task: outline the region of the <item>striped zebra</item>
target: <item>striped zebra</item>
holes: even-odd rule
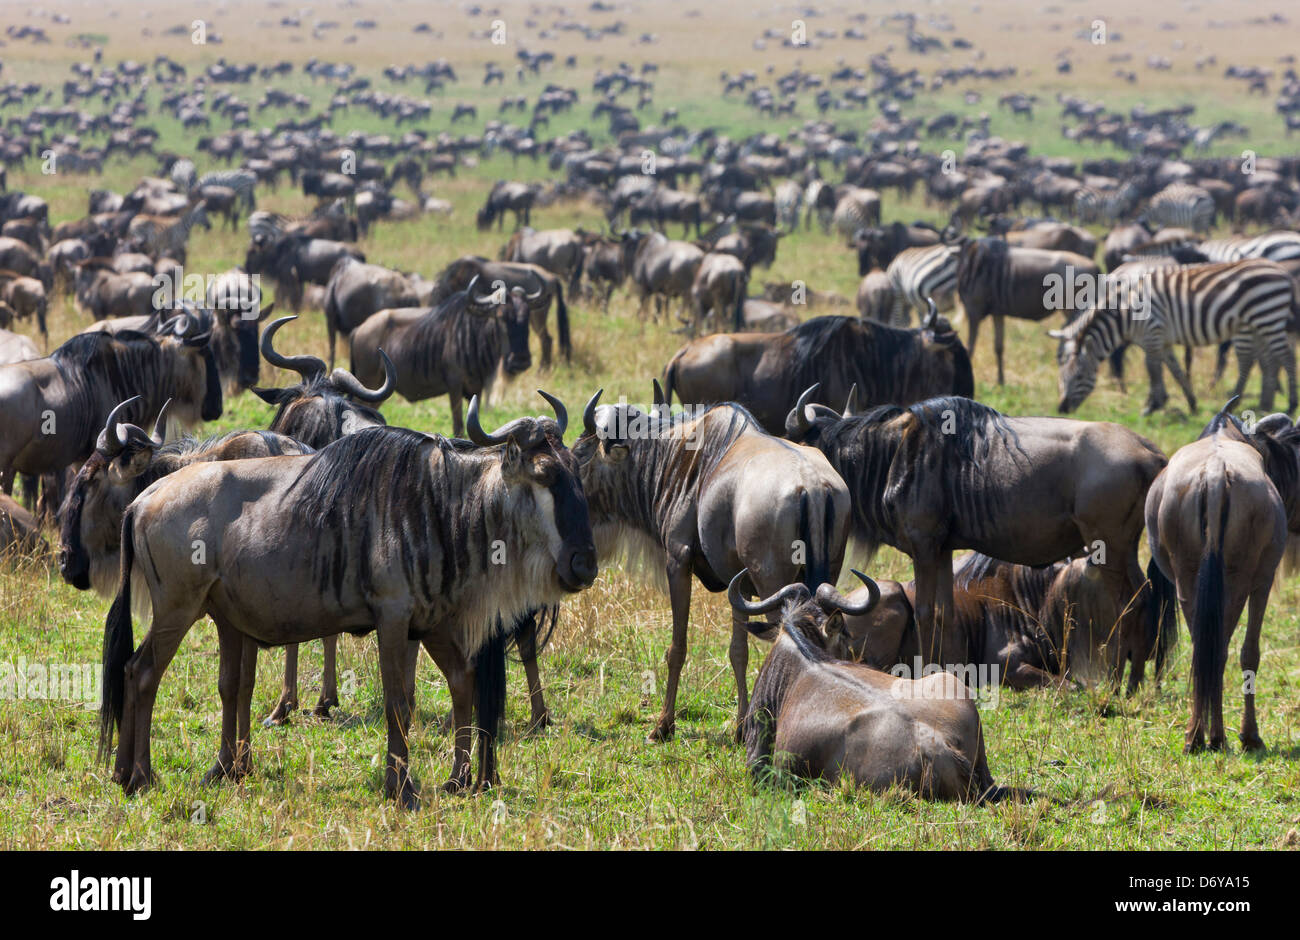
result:
[[[196,166],[191,160],[180,158],[173,164],[170,173],[170,178],[180,191],[190,193],[194,189],[196,177]]]
[[[1152,267],[1127,282],[1127,301],[1111,305],[1101,303],[1070,325],[1050,333],[1060,340],[1060,411],[1066,414],[1079,406],[1095,385],[1098,364],[1126,341],[1143,348],[1151,384],[1143,415],[1150,414],[1168,402],[1163,375],[1167,365],[1184,393],[1191,411],[1196,410],[1196,400],[1186,373],[1173,353],[1173,345],[1204,346],[1230,340],[1238,358],[1239,372],[1235,395],[1241,395],[1255,356],[1260,357],[1263,372],[1261,410],[1270,412],[1278,385],[1276,372],[1284,365],[1288,376],[1288,411],[1295,411],[1297,397],[1295,356],[1286,329],[1297,303],[1296,284],[1284,268],[1268,260],[1248,259],[1243,261],[1197,265]]]
[[[144,252],[156,260],[168,256],[184,264],[186,257],[186,247],[191,229],[196,224],[208,225],[205,204],[201,199],[179,218],[167,216],[137,215],[129,223],[128,236],[139,241]]]
[[[241,169],[208,172],[199,178],[190,192],[201,192],[206,186],[219,186],[229,188],[235,192],[237,201],[242,202],[249,213],[256,208],[255,191],[257,176],[253,171]]]
[[[1073,209],[1077,220],[1086,223],[1112,225],[1131,214],[1139,199],[1139,189],[1135,183],[1129,181],[1115,189],[1100,189],[1092,187],[1083,187],[1076,191],[1073,198]]]
[[[1255,236],[1238,235],[1222,239],[1206,240],[1199,245],[1201,252],[1211,261],[1235,261],[1250,258],[1261,258],[1281,264],[1300,262],[1300,233],[1283,230],[1278,230]]]
[[[940,311],[952,310],[956,291],[960,245],[938,245],[910,247],[900,252],[886,269],[894,297],[890,323],[893,327],[908,327],[911,322],[911,312],[914,308],[922,317],[928,308],[926,299],[932,297]]]
[[[1150,199],[1144,213],[1146,220],[1153,225],[1163,228],[1184,228],[1199,232],[1209,231],[1216,214],[1216,208],[1212,197],[1204,188],[1187,183],[1177,182],[1169,185]]]
[[[787,180],[780,183],[776,188],[774,194],[777,225],[787,231],[793,231],[797,229],[800,214],[803,204],[804,193],[801,184],[793,180]]]
[[[874,190],[858,187],[851,187],[839,199],[835,206],[832,218],[832,223],[836,230],[846,239],[851,239],[858,229],[880,225],[881,214],[881,202],[879,193]]]

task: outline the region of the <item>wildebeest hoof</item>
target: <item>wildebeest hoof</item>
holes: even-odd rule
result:
[[[452,794],[460,794],[466,792],[469,787],[468,781],[462,778],[452,777],[442,784],[441,788],[445,793]]]
[[[1204,750],[1204,741],[1202,737],[1198,737],[1186,739],[1183,751],[1186,754],[1194,754],[1199,753]]]
[[[137,770],[130,777],[123,787],[124,794],[129,796],[146,789],[153,785],[154,781],[153,774]]]
[[[291,716],[297,709],[297,703],[293,702],[281,701],[269,716],[262,721],[263,727],[272,727],[285,726],[289,724]]]
[[[402,810],[418,810],[420,806],[419,787],[414,777],[407,776],[399,785],[385,784],[385,796],[389,799],[395,799]]]
[[[675,733],[675,723],[665,724],[661,723],[654,728],[647,737],[647,741],[650,743],[666,742],[672,739]]]
[[[525,733],[533,734],[540,733],[553,724],[550,715],[549,710],[544,710],[539,713],[535,713],[530,720]]]
[[[331,719],[330,710],[333,707],[337,707],[339,703],[336,699],[322,699],[317,703],[312,712],[313,716],[322,720],[327,720]]]
[[[1258,734],[1240,734],[1239,736],[1243,749],[1248,752],[1261,753],[1265,752],[1267,748],[1265,744]]]

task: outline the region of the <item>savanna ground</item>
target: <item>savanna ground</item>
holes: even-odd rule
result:
[[[1278,579],[1265,625],[1258,687],[1265,756],[1181,754],[1189,645],[1184,634],[1161,689],[1147,683],[1133,699],[1098,690],[1004,693],[982,711],[991,769],[1001,784],[1028,787],[1052,798],[992,807],[927,804],[901,792],[871,793],[818,785],[755,790],[733,741],[734,688],[727,659],[730,619],[723,597],[696,591],[675,739],[667,745],[644,742],[659,709],[669,634],[667,598],[614,567],[568,604],[540,664],[556,725],[531,736],[522,670],[513,665],[501,756],[503,786],[489,796],[442,796],[452,743],[440,722],[450,707],[444,680],[427,659],[421,663],[413,731],[413,766],[424,785],[425,809],[408,815],[382,800],[383,721],[374,638],[342,638],[343,703],[334,721],[297,717],[288,728],[254,730],[254,770],[240,785],[200,788],[199,781],[217,749],[217,645],[211,624],[200,621],[184,641],[160,688],[152,744],[161,784],[131,800],[110,782],[96,758],[94,706],[26,699],[0,701],[0,848],[1275,848],[1300,824],[1300,580]],[[71,63],[90,54],[63,41],[78,34],[107,40],[105,62],[168,53],[193,73],[221,55],[233,60],[353,61],[384,90],[382,66],[448,57],[461,82],[434,96],[433,132],[447,128],[452,102],[478,103],[481,121],[494,115],[500,94],[526,93],[532,100],[547,80],[573,86],[582,94],[579,107],[552,120],[551,134],[588,124],[598,143],[607,139],[604,123],[590,120],[594,69],[659,62],[653,112],[673,105],[691,128],[712,123],[736,137],[817,116],[806,93],[796,120],[760,118],[735,101],[724,102],[717,76],[772,64],[827,73],[839,57],[856,66],[889,46],[896,65],[931,70],[971,61],[972,52],[912,57],[899,26],[878,23],[898,6],[872,2],[808,19],[809,31],[850,26],[848,15],[865,10],[868,40],[817,42],[813,48],[750,50],[766,28],[789,31],[795,9],[740,4],[622,3],[614,14],[575,9],[572,18],[628,24],[622,35],[590,43],[571,31],[536,39],[537,29],[559,18],[553,7],[504,6],[506,48],[484,37],[491,16],[468,17],[459,5],[410,3],[318,7],[316,18],[342,21],[321,40],[275,25],[288,5],[111,2],[73,8],[66,27],[33,18],[25,4],[0,3],[0,22],[44,25],[54,44],[15,42],[0,50],[4,80],[40,81],[57,89]],[[989,65],[1019,64],[1019,77],[1005,82],[967,84],[905,105],[905,114],[989,110],[994,132],[1028,142],[1035,152],[1080,156],[1114,153],[1061,138],[1054,96],[1060,91],[1103,99],[1111,107],[1197,105],[1196,123],[1232,118],[1252,131],[1247,139],[1216,145],[1222,157],[1249,148],[1264,156],[1287,151],[1271,97],[1251,96],[1221,76],[1228,62],[1275,65],[1294,29],[1263,23],[1264,6],[989,3],[916,7],[948,14]],[[608,317],[581,301],[574,302],[574,358],[544,377],[533,371],[501,390],[484,425],[545,409],[533,390],[541,384],[576,409],[600,386],[608,399],[647,400],[651,380],[680,345],[666,325],[640,322],[629,294],[618,294]],[[0,561],[0,663],[98,664],[107,601],[63,584],[50,558]],[[499,156],[431,185],[457,207],[452,217],[378,225],[362,245],[370,260],[429,276],[469,252],[495,256],[506,234],[476,232],[472,218],[491,180],[546,177],[545,168]],[[1057,374],[1046,326],[1011,322],[1006,387],[995,385],[988,331],[974,355],[978,398],[1009,414],[1053,414]],[[1193,417],[1175,391],[1169,408],[1151,419],[1139,417],[1145,382],[1135,355],[1125,396],[1104,378],[1079,417],[1118,421],[1151,438],[1168,453],[1195,437],[1226,389],[1208,390],[1208,353],[1198,356],[1194,380],[1204,403]],[[796,280],[852,298],[856,286],[855,259],[834,237],[800,230],[756,282]],[[129,189],[141,175],[155,172],[153,160],[112,161],[101,178],[10,172],[10,187],[43,195],[51,204],[51,222],[81,217],[88,189]],[[246,232],[197,232],[191,242],[190,272],[216,273],[242,261]],[[506,59],[521,36],[528,47],[580,59],[574,70],[556,68],[519,86]],[[450,432],[446,399],[383,407],[390,423],[432,432]],[[227,402],[225,417],[203,431],[267,426],[273,410],[249,394]],[[313,310],[281,333],[280,347],[325,355],[325,325]],[[270,712],[279,690],[279,650],[261,656],[254,718]],[[600,224],[590,206],[556,205],[535,212],[536,228]],[[198,135],[152,113],[146,121],[161,130],[160,148],[192,153]],[[995,101],[1005,90],[1041,96],[1036,121],[1013,120]],[[944,221],[944,212],[886,195],[885,219]],[[52,341],[58,344],[89,321],[61,299],[53,310]],[[259,191],[260,206],[285,212],[306,212],[307,200],[286,188]],[[314,702],[319,680],[319,646],[304,647],[300,700]],[[377,117],[356,108],[333,122],[336,132],[393,130]],[[331,89],[299,74],[270,83],[324,103]],[[868,568],[869,574],[907,580],[907,559],[886,550]],[[195,46],[189,42],[189,22],[203,16],[224,36],[224,45]],[[1104,47],[1073,36],[1095,19],[1106,19],[1112,40]],[[482,62],[496,61],[508,68],[504,89],[481,87]],[[1108,57],[1129,52],[1140,83],[1120,82]],[[1230,674],[1226,723],[1235,728],[1241,697]],[[839,112],[840,124],[865,128],[870,112]],[[1171,72],[1143,67],[1147,53],[1170,56]],[[751,642],[751,685],[766,648]],[[1061,76],[1054,57],[1068,50],[1074,73]],[[968,86],[986,93],[974,108],[961,103]],[[262,385],[291,383],[264,364]],[[232,89],[251,104],[262,82]],[[1218,54],[1218,66],[1193,68],[1197,55]],[[376,31],[352,30],[363,15],[379,20]],[[437,32],[413,35],[410,26],[429,21]],[[162,37],[164,28],[184,24],[181,37]],[[655,45],[636,45],[642,32],[655,33]]]

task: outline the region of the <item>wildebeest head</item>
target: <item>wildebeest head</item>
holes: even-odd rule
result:
[[[223,395],[219,371],[211,344],[213,325],[210,312],[188,307],[184,312],[162,321],[157,334],[162,345],[174,344],[190,363],[192,376],[201,377],[203,390],[198,419],[205,422],[219,419],[223,413]],[[198,396],[185,395],[177,398],[176,414],[182,424],[190,425],[195,423],[191,409],[185,409],[185,403]]]
[[[120,536],[120,523],[125,508],[142,490],[141,478],[163,441],[167,406],[160,412],[152,436],[133,424],[121,423],[125,413],[139,400],[138,396],[119,404],[111,411],[97,441],[95,450],[82,466],[70,488],[60,513],[60,548],[58,559],[60,572],[65,581],[81,591],[92,587],[92,557],[115,557]],[[100,573],[103,577],[113,577],[114,571],[106,570]],[[106,590],[107,584],[95,585]]]
[[[396,371],[387,353],[378,350],[385,372],[385,382],[377,389],[368,389],[348,371],[338,367],[330,374],[324,360],[308,355],[285,356],[274,349],[273,340],[276,331],[297,317],[287,316],[274,321],[264,330],[260,344],[262,354],[271,365],[298,373],[303,378],[300,384],[281,389],[253,388],[254,394],[279,408],[269,428],[315,448],[323,447],[342,436],[364,427],[385,424],[385,420],[375,407],[390,397],[396,386]]]
[[[837,659],[848,659],[847,646],[843,643],[845,615],[858,617],[869,613],[880,600],[880,589],[874,580],[856,569],[851,569],[867,588],[867,599],[856,602],[840,594],[833,584],[821,583],[814,596],[802,583],[789,584],[768,597],[757,601],[749,601],[744,597],[745,585],[750,582],[748,569],[742,569],[731,581],[728,588],[728,599],[733,609],[750,617],[755,630],[765,630],[768,625],[762,615],[782,609],[782,625],[795,641],[810,640]]]
[[[853,417],[856,411],[856,384],[851,389],[843,411],[839,413],[827,406],[815,403],[814,399],[820,388],[820,382],[805,390],[787,416],[785,424],[786,438],[792,441],[809,446],[816,446],[824,431],[844,418]]]
[[[504,368],[508,375],[516,375],[531,367],[531,354],[529,346],[529,330],[531,311],[538,307],[543,308],[550,303],[543,284],[533,293],[528,293],[519,285],[507,289],[504,283],[494,283],[494,291],[490,294],[480,294],[476,287],[479,279],[476,274],[466,289],[466,311],[477,316],[496,316],[504,326],[507,342],[507,349],[504,359]]]
[[[471,399],[466,420],[466,429],[471,442],[483,448],[501,448],[501,476],[504,483],[527,495],[552,556],[555,577],[564,591],[573,593],[591,585],[597,576],[597,561],[587,502],[574,453],[564,447],[563,436],[567,426],[567,412],[562,402],[544,391],[538,390],[555,411],[555,418],[518,418],[489,434],[480,425],[477,395]],[[593,409],[599,396],[597,392],[586,409]]]

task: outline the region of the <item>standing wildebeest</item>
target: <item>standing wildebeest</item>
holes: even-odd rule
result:
[[[520,286],[529,298],[530,321],[533,332],[537,334],[541,348],[541,369],[550,370],[552,359],[552,340],[547,323],[552,298],[555,304],[559,348],[566,361],[571,359],[572,348],[569,316],[560,279],[546,269],[533,264],[493,261],[477,256],[464,256],[451,263],[438,277],[430,302],[435,305],[456,292],[465,291],[477,277],[482,288],[486,288],[503,298],[504,292]],[[540,283],[543,294],[540,298],[535,295]]]
[[[531,210],[538,196],[538,189],[535,185],[516,182],[498,181],[492,188],[483,207],[477,213],[476,224],[479,231],[487,231],[495,220],[500,230],[504,224],[504,216],[507,211],[513,212],[516,219],[516,228],[531,224]]]
[[[112,260],[107,258],[90,258],[77,263],[74,284],[77,306],[97,320],[113,317],[146,315],[154,312],[153,299],[156,288],[152,274],[141,272],[118,273],[113,266]]]
[[[599,294],[603,312],[608,313],[609,302],[614,290],[622,286],[631,272],[637,240],[629,233],[623,233],[617,238],[584,232],[584,257],[582,269],[593,291]]]
[[[683,226],[683,239],[687,236],[693,224],[696,237],[700,237],[703,217],[703,209],[699,197],[662,186],[658,186],[636,199],[629,208],[629,225],[637,226],[644,222],[650,223],[660,234],[664,233],[665,223],[671,221],[680,222]]]
[[[1120,425],[1040,417],[1007,417],[982,404],[962,398],[935,398],[906,407],[880,406],[859,417],[842,418],[829,408],[807,405],[805,395],[786,420],[790,439],[817,445],[853,492],[854,534],[871,550],[884,543],[912,557],[916,581],[915,620],[934,645],[923,653],[933,662],[962,653],[966,647],[955,626],[952,551],[967,548],[1016,564],[1046,565],[1080,553],[1088,553],[1112,603],[1109,611],[1098,607],[1091,631],[1115,629],[1116,642],[1107,649],[1111,677],[1118,683],[1126,663],[1131,664],[1128,689],[1134,691],[1158,640],[1158,606],[1150,600],[1138,561],[1143,505],[1148,488],[1167,462],[1155,445]],[[1159,572],[1149,565],[1148,574],[1154,582]]]
[[[250,246],[245,262],[245,269],[252,275],[269,275],[275,281],[277,298],[284,296],[290,309],[296,312],[301,308],[304,284],[328,285],[333,267],[344,257],[350,257],[360,262],[366,262],[366,255],[350,243],[294,234],[289,234],[263,244]]]
[[[879,601],[879,589],[868,577],[854,571],[867,585],[868,598],[858,603],[841,596],[829,582],[819,585],[814,596],[805,584],[790,584],[759,602],[746,601],[741,593],[743,572],[735,576],[727,592],[734,610],[746,616],[780,612],[780,633],[755,682],[753,702],[743,724],[747,767],[757,779],[766,776],[776,760],[778,767],[801,776],[835,781],[846,775],[854,784],[881,791],[900,785],[927,799],[981,801],[1001,796],[988,767],[975,692],[947,670],[915,679],[897,677],[862,664],[838,660],[826,650],[827,635],[845,615],[864,615]]]
[[[40,532],[40,525],[35,516],[8,496],[0,492],[0,559],[12,552],[16,552],[25,554],[43,551],[47,546]]]
[[[688,242],[669,240],[663,233],[656,232],[641,237],[635,251],[632,267],[632,277],[639,294],[638,316],[644,317],[647,300],[653,294],[656,299],[656,311],[661,313],[665,305],[675,297],[685,303],[690,294],[696,273],[706,253],[697,246]]]
[[[691,290],[694,317],[691,326],[691,334],[697,332],[704,324],[707,317],[712,316],[715,327],[720,327],[725,321],[726,315],[730,310],[732,329],[739,332],[743,325],[743,307],[748,287],[748,274],[742,261],[730,253],[710,252],[705,254],[696,271]]]
[[[0,269],[0,301],[8,306],[18,318],[26,319],[33,316],[47,349],[49,338],[47,324],[48,302],[47,290],[40,280],[10,271]]]
[[[973,354],[981,320],[987,316],[993,318],[995,351],[999,385],[1004,384],[1004,318],[1008,316],[1038,322],[1062,309],[1068,323],[1083,311],[1056,305],[1051,286],[1056,285],[1055,295],[1065,299],[1084,278],[1098,284],[1101,269],[1090,259],[1072,252],[1013,247],[1002,238],[990,237],[968,243],[961,251],[958,265],[957,288],[968,322],[968,350]]]
[[[693,340],[676,353],[665,369],[665,392],[670,402],[675,392],[683,403],[704,404],[733,401],[744,405],[768,433],[783,435],[790,404],[809,386],[820,382],[825,399],[843,402],[856,384],[860,402],[867,406],[889,403],[905,404],[946,395],[974,396],[974,383],[968,355],[945,319],[930,316],[921,329],[898,329],[849,317],[830,316],[813,318],[783,333],[718,334]]]
[[[542,268],[567,281],[571,297],[576,292],[582,274],[584,253],[582,237],[572,230],[564,229],[537,231],[525,228],[516,232],[502,250],[501,261],[532,264]]]
[[[923,247],[939,244],[943,239],[941,233],[931,226],[919,222],[908,225],[897,221],[887,226],[863,228],[853,233],[853,242],[857,249],[859,276],[864,276],[874,268],[886,268],[898,254],[910,247]]]
[[[1245,750],[1265,750],[1256,722],[1255,693],[1260,656],[1260,634],[1271,587],[1290,535],[1300,535],[1300,466],[1297,459],[1300,434],[1286,415],[1269,415],[1249,431],[1228,412],[1235,398],[1207,426],[1197,441],[1176,451],[1145,500],[1148,539],[1154,560],[1173,582],[1192,637],[1192,710],[1185,737],[1185,752],[1202,750],[1208,725],[1210,750],[1226,748],[1222,707],[1224,674],[1231,638],[1244,608],[1248,605],[1248,622],[1239,657],[1244,680],[1244,706],[1239,737]]]
[[[326,289],[324,312],[327,325],[330,352],[329,365],[333,368],[336,350],[336,334],[340,333],[346,338],[369,317],[380,310],[401,307],[415,307],[419,305],[419,298],[416,290],[405,275],[379,265],[360,262],[346,254],[333,267]]]
[[[377,633],[388,733],[384,792],[405,807],[418,807],[418,785],[409,770],[408,745],[418,647],[422,643],[447,678],[453,701],[455,757],[448,790],[468,786],[472,700],[478,692],[479,788],[497,783],[493,742],[503,705],[505,656],[500,624],[593,584],[598,571],[587,507],[574,458],[561,442],[567,420],[563,405],[551,398],[557,419],[520,418],[491,435],[480,428],[475,400],[469,410],[470,444],[394,428],[368,428],[346,436],[313,455],[191,465],[150,486],[126,511],[122,532],[122,578],[105,626],[100,752],[108,753],[115,725],[121,730],[112,777],[129,795],[152,783],[150,736],[154,700],[163,673],[192,624],[206,613],[217,624],[221,656],[219,684],[223,710],[221,748],[208,778],[241,777],[250,770],[250,710],[257,645],[294,643],[342,632]],[[130,610],[133,570],[137,564],[150,596],[154,621],[134,653]],[[198,536],[207,546],[207,565],[190,565],[191,541]],[[510,564],[492,566],[489,556],[495,545],[509,546]],[[286,621],[282,599],[293,597],[292,617]]]
[[[529,348],[530,304],[546,301],[541,290],[530,297],[517,285],[499,300],[494,294],[478,295],[476,279],[465,290],[451,295],[436,306],[380,311],[355,331],[351,340],[351,369],[363,383],[372,379],[385,367],[384,352],[391,356],[398,392],[412,402],[448,394],[455,437],[463,436],[462,400],[489,392],[500,368],[510,377],[522,373],[532,364]]]
[[[892,281],[886,272],[880,269],[873,269],[866,273],[860,281],[856,296],[856,304],[860,318],[887,324],[892,317],[896,302]]]
[[[168,398],[172,400],[170,416],[186,427],[220,418],[223,408],[221,385],[206,333],[195,334],[195,318],[181,314],[163,336],[148,336],[134,332],[81,334],[70,338],[47,358],[0,367],[0,481],[13,472],[36,476],[59,472],[90,457],[107,414],[121,402],[139,394],[141,401],[134,409],[143,424],[155,420]]]
[[[813,584],[834,580],[841,564],[848,529],[849,493],[821,454],[768,435],[741,406],[730,404],[716,406],[697,416],[668,416],[665,405],[648,414],[623,403],[596,408],[594,398],[584,414],[584,433],[574,445],[602,558],[623,551],[647,564],[665,563],[673,622],[672,641],[666,657],[669,673],[663,709],[649,740],[667,740],[674,732],[677,689],[686,654],[692,576],[711,592],[722,591],[736,573],[748,567],[756,590],[767,592],[798,579]],[[735,614],[729,654],[738,693],[737,732],[747,709],[748,618]]]

